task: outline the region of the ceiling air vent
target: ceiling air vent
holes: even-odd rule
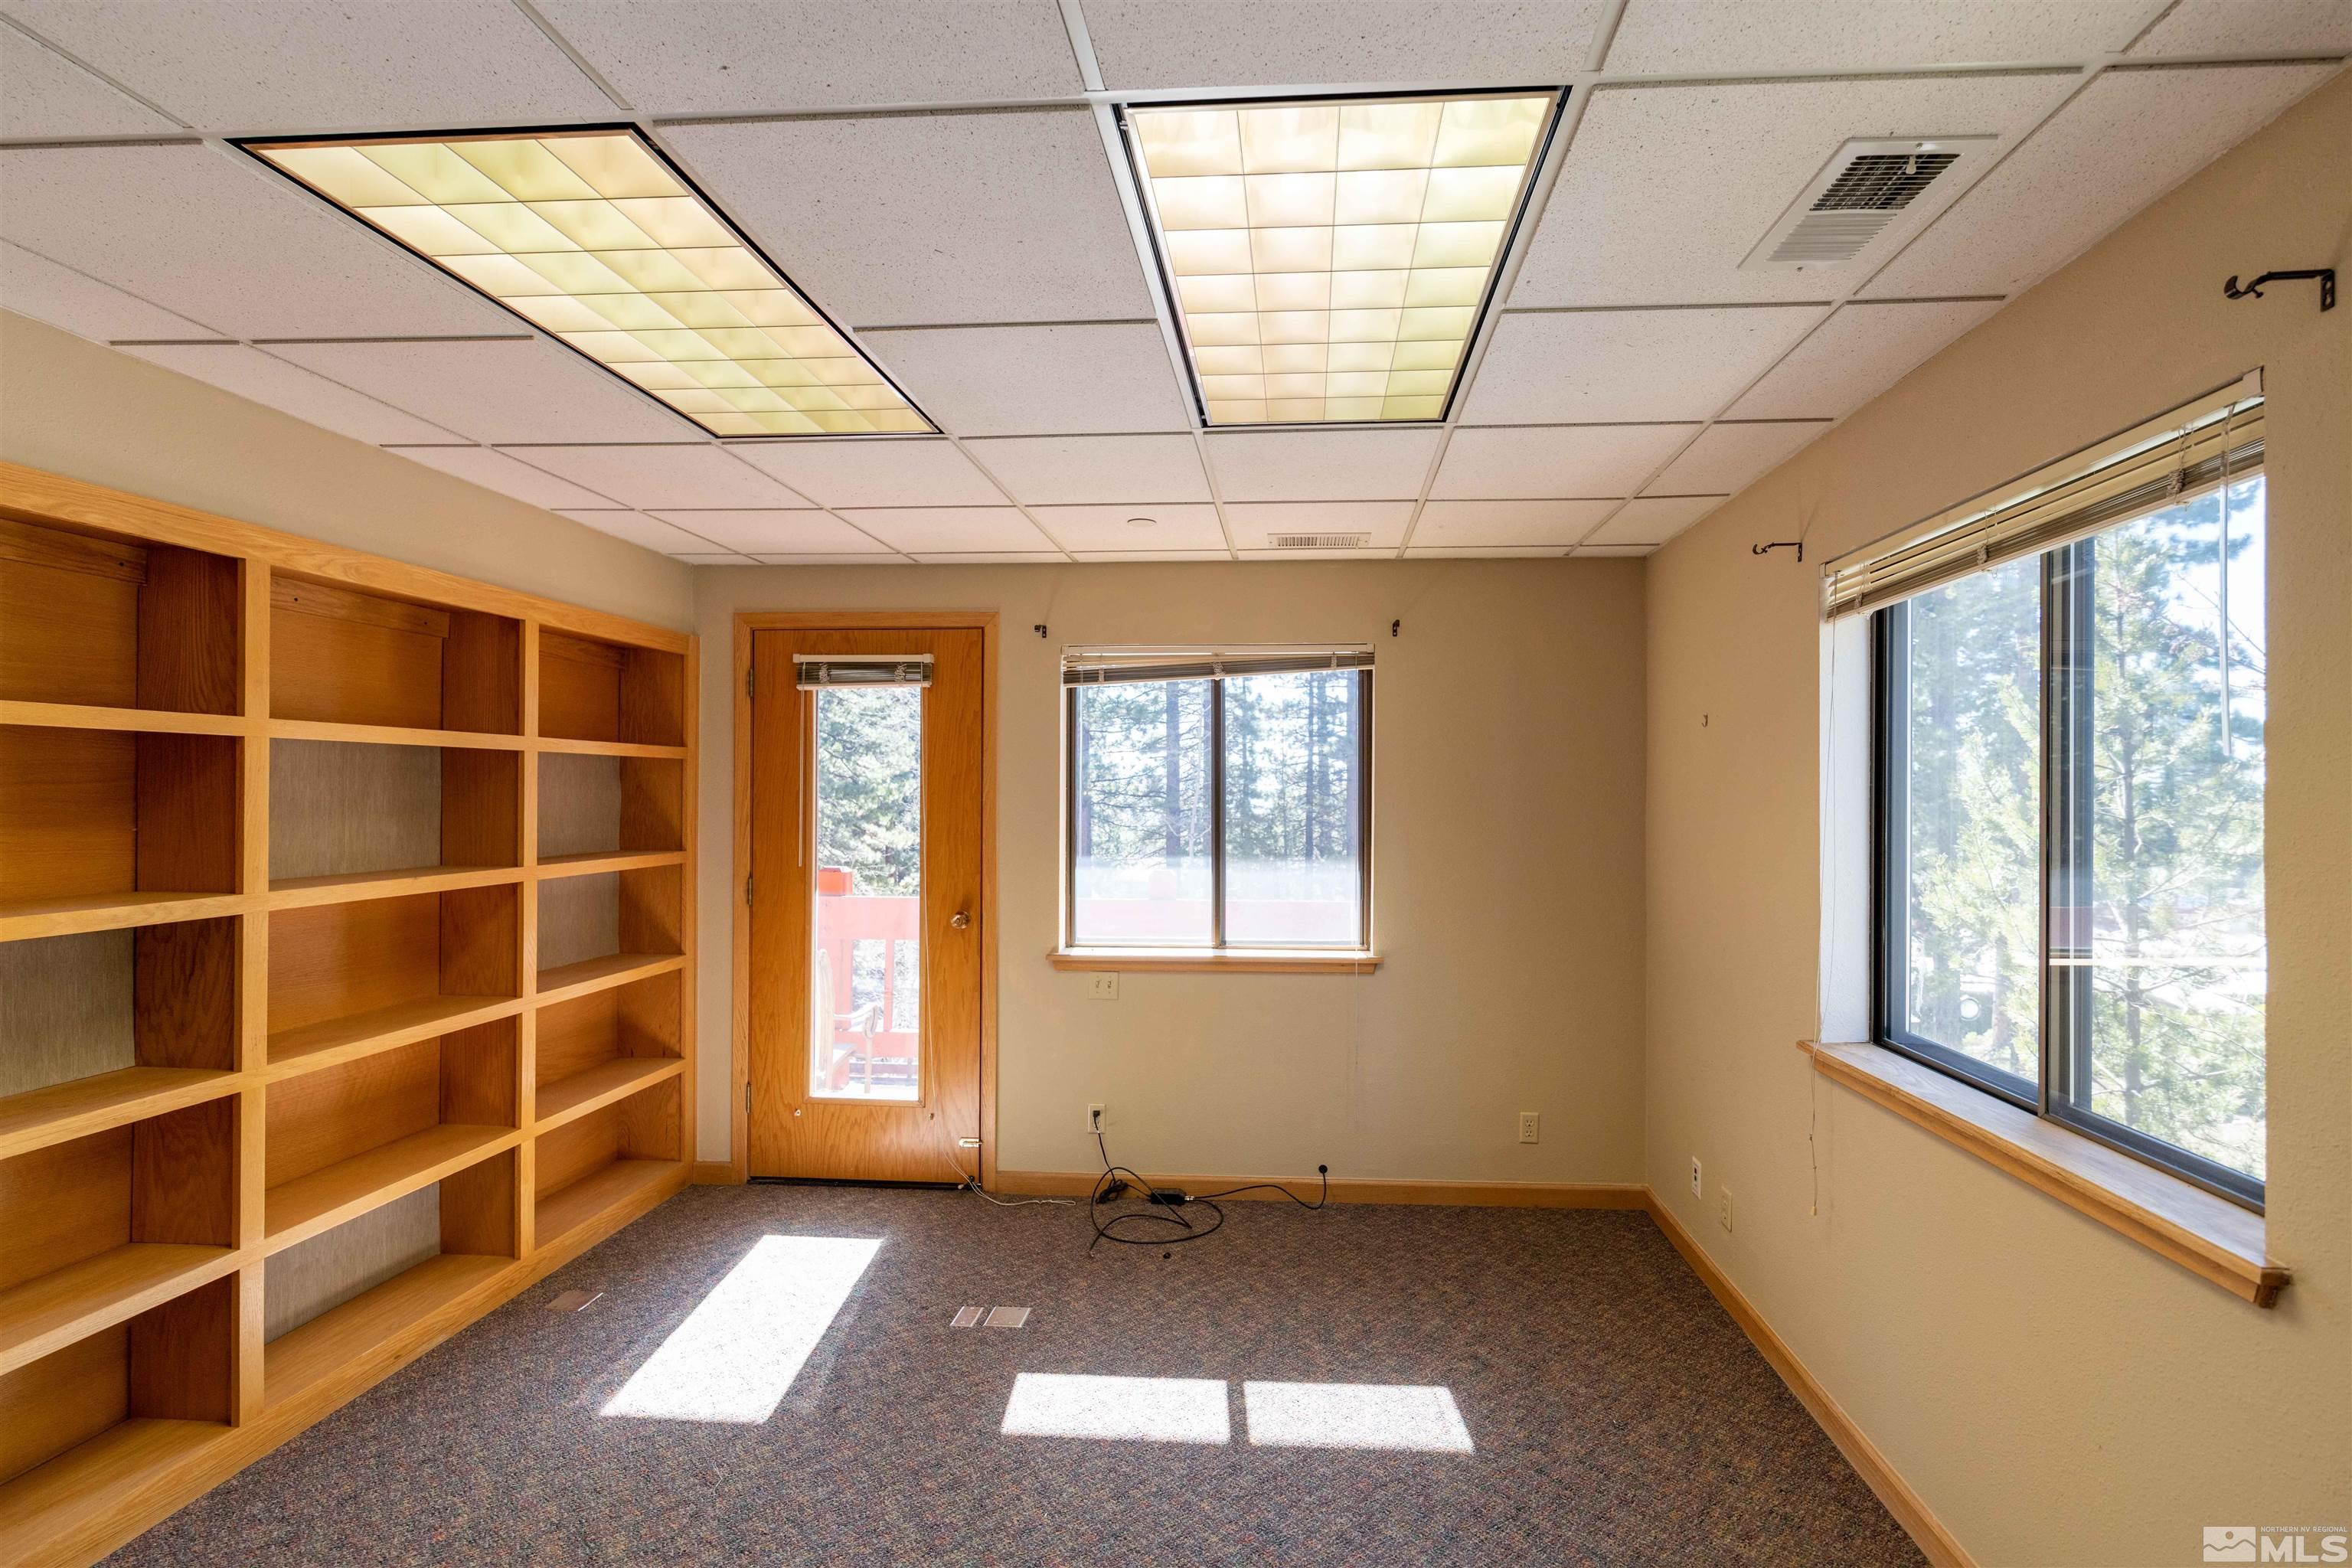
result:
[[[1364,548],[1370,544],[1369,532],[1295,532],[1269,534],[1269,546],[1276,549],[1316,550],[1338,550]]]
[[[1847,141],[1818,173],[1742,263],[1743,270],[1789,270],[1852,261],[1959,159],[1992,139],[1983,136],[1858,140]]]

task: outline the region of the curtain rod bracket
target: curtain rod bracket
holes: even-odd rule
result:
[[[1796,553],[1796,559],[1800,563],[1804,560],[1802,541],[1786,541],[1751,545],[1751,555],[1762,556],[1781,548],[1792,548]]]
[[[2316,279],[2319,284],[2319,310],[2325,313],[2336,306],[2336,270],[2331,268],[2267,271],[2242,288],[2237,275],[2233,275],[2225,282],[2224,292],[2227,299],[2263,298],[2262,286],[2273,281]]]

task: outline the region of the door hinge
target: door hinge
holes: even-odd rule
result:
[[[752,903],[753,892],[753,877],[747,875],[744,889],[744,895],[747,907]]]
[[[752,1104],[752,1092],[751,1081],[747,1079],[744,1088],[744,1110],[747,1115],[751,1112]]]
[[[746,676],[746,694],[747,698],[755,696],[756,683],[756,666],[747,666]]]

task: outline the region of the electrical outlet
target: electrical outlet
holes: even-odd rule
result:
[[[1105,1108],[1102,1104],[1097,1103],[1087,1106],[1087,1116],[1086,1131],[1090,1136],[1097,1134],[1102,1131]]]
[[[1703,1196],[1701,1162],[1696,1156],[1693,1156],[1690,1161],[1689,1178],[1689,1191],[1694,1199],[1699,1198]]]
[[[1117,1001],[1119,994],[1119,975],[1117,972],[1094,973],[1090,977],[1089,999],[1098,1001]]]
[[[1732,1191],[1727,1186],[1718,1186],[1718,1217],[1721,1227],[1727,1234],[1734,1230],[1734,1202]]]
[[[1539,1142],[1539,1114],[1534,1111],[1522,1111],[1517,1114],[1517,1139],[1520,1143],[1532,1144]]]

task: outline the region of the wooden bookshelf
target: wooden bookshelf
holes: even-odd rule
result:
[[[17,987],[0,1055],[0,1562],[90,1563],[677,1191],[692,1162],[694,640],[685,635],[0,463],[0,984]]]

